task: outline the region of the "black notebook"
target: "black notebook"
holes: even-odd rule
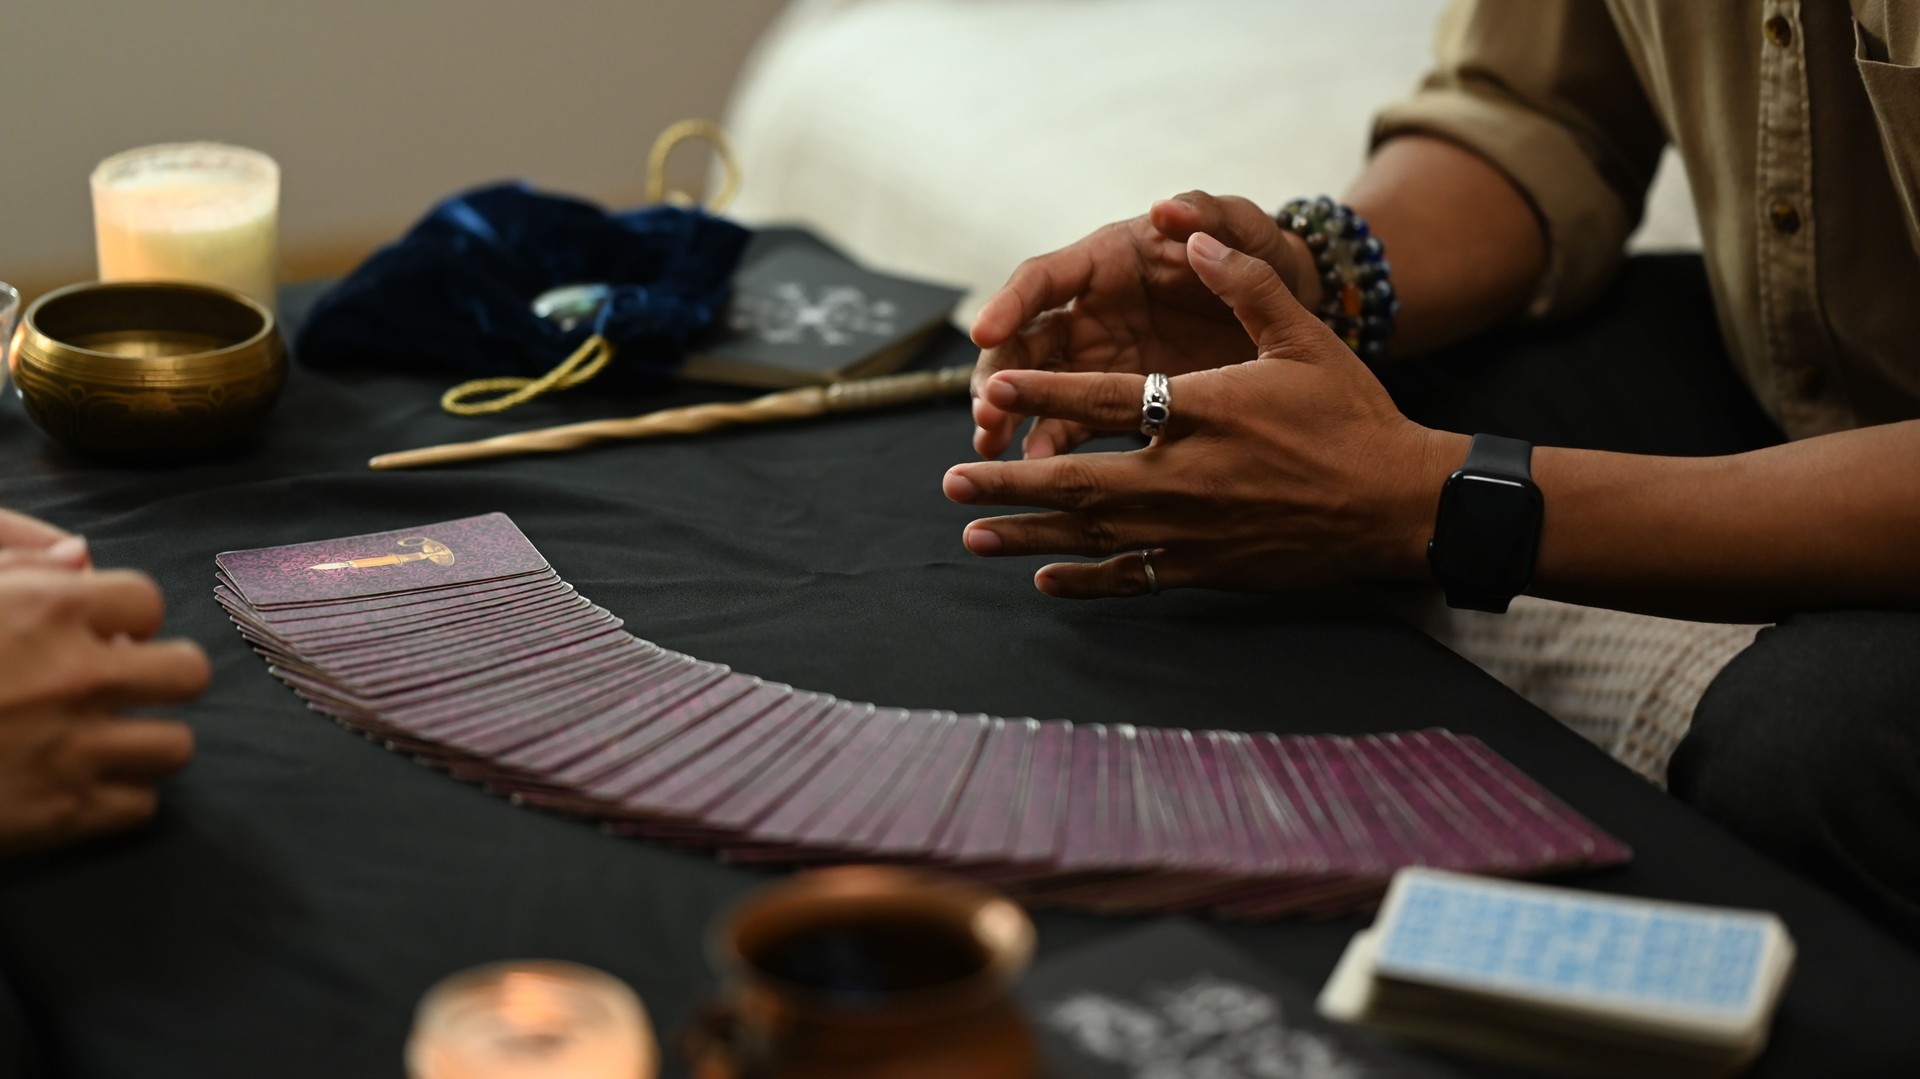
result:
[[[1241,954],[1227,939],[1187,920],[1169,920],[1103,940],[1038,965],[1019,991],[1041,1041],[1051,1079],[1416,1079],[1467,1074],[1399,1052],[1373,1032],[1328,1023],[1315,1013],[1312,996],[1318,987],[1300,987]]]
[[[689,380],[778,389],[893,373],[911,359],[948,317],[962,293],[956,289],[867,270],[802,229],[776,229],[758,234],[734,280],[730,304],[718,330],[692,350],[680,374]]]

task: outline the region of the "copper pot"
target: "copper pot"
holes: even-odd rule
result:
[[[806,872],[756,894],[724,918],[709,945],[725,983],[724,998],[690,1034],[687,1046],[701,1079],[1024,1079],[1041,1075],[1037,1042],[1010,992],[1033,955],[1034,929],[1022,908],[1000,894],[957,880],[914,870],[863,866]]]
[[[250,298],[230,290],[173,282],[117,282],[74,285],[44,295],[27,310],[8,363],[29,417],[48,434],[74,452],[97,458],[127,462],[171,461],[215,455],[245,444],[257,431],[278,396],[286,375],[285,353],[272,311]]]

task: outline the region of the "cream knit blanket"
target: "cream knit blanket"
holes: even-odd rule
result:
[[[1435,599],[1413,612],[1422,629],[1653,782],[1664,787],[1668,762],[1709,683],[1763,626],[1690,622],[1574,605],[1523,596],[1516,599],[1506,615],[1449,609]]]

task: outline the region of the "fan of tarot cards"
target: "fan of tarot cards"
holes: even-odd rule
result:
[[[620,833],[713,850],[726,860],[802,864],[885,860],[935,865],[1007,888],[1031,902],[1103,910],[1205,910],[1238,917],[1337,912],[1377,901],[1397,868],[1416,864],[1463,872],[1519,876],[1622,863],[1630,852],[1474,739],[1435,729],[1357,737],[1283,736],[1017,718],[875,706],[773,683],[643,641],[565,583],[507,517],[497,513],[399,531],[218,555],[217,598],[275,675],[320,712],[416,759],[531,806],[593,819]]]

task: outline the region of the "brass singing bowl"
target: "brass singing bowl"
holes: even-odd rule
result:
[[[272,311],[254,300],[227,289],[175,282],[117,282],[77,284],[46,294],[27,309],[8,363],[27,413],[40,428],[70,450],[93,458],[123,462],[168,462],[215,456],[243,447],[257,433],[280,392],[286,377],[285,352]]]

